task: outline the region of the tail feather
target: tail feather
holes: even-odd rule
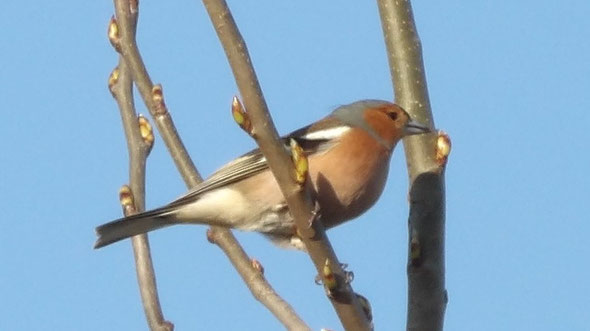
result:
[[[93,248],[97,249],[136,235],[149,232],[158,229],[178,223],[175,219],[171,210],[166,207],[137,214],[127,217],[115,220],[97,227],[95,230],[98,237]]]

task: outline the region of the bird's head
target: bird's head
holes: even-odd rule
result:
[[[408,135],[430,132],[430,128],[412,120],[407,112],[399,106],[391,102],[379,100],[362,100],[337,108],[332,115],[348,125],[362,129],[366,131],[387,148],[391,150],[400,139]]]

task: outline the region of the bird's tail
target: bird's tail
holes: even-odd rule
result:
[[[168,207],[161,208],[141,213],[115,220],[97,227],[95,230],[98,237],[93,248],[97,249],[127,238],[140,234],[145,233],[164,227],[178,223],[174,216],[174,212]]]

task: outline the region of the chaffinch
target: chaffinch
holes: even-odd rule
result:
[[[308,157],[309,173],[320,209],[320,219],[326,228],[330,228],[361,215],[375,203],[383,191],[393,150],[399,140],[405,135],[428,132],[428,128],[411,121],[409,115],[400,107],[387,101],[363,100],[339,107],[326,117],[317,122],[295,131],[282,138],[287,149],[291,138],[297,141]],[[95,228],[98,237],[94,248],[99,248],[132,236],[176,224],[206,224],[262,233],[280,246],[305,249],[297,235],[295,225],[282,194],[260,150],[256,149],[225,165],[185,195],[165,206],[110,222]]]

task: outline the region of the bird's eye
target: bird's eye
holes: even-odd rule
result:
[[[396,112],[392,112],[388,113],[389,117],[393,120],[396,121],[398,118],[398,113]]]

